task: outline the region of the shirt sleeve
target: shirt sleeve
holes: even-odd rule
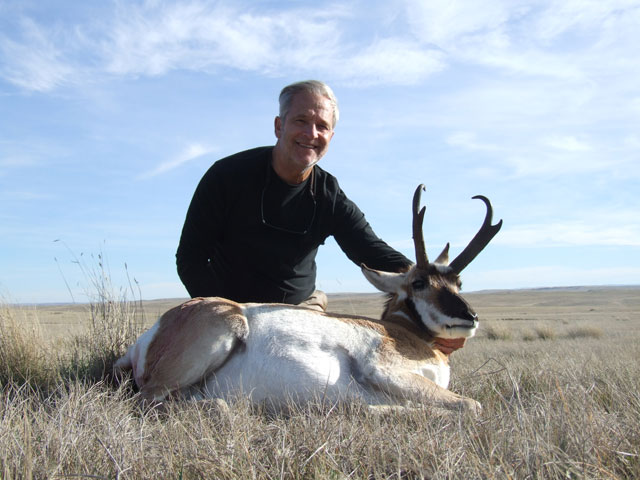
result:
[[[222,173],[215,163],[201,179],[195,191],[186,215],[176,256],[177,269],[180,277],[191,297],[202,296],[219,296],[223,294],[216,286],[217,281],[210,266],[210,259],[214,257],[216,246],[224,232],[221,227],[224,223],[225,209],[224,194],[224,182]]]
[[[401,253],[391,247],[377,236],[361,211],[354,202],[347,198],[342,190],[338,189],[335,202],[334,219],[334,230],[333,234],[338,244],[350,260],[359,266],[363,263],[369,267],[379,270],[391,272],[398,272],[405,271],[414,263]]]

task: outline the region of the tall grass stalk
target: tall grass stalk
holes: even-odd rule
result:
[[[135,300],[135,292],[125,263],[128,286],[115,288],[111,281],[111,274],[105,257],[102,253],[95,256],[91,255],[92,262],[88,263],[77,259],[73,262],[79,266],[89,286],[85,294],[89,300],[88,307],[89,327],[85,334],[72,337],[68,344],[69,360],[67,374],[86,379],[99,380],[110,374],[114,363],[136,339],[142,331],[145,320],[145,316],[141,298]],[[133,296],[134,300],[129,300],[129,295]]]

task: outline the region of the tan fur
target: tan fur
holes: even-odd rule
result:
[[[386,384],[383,390],[393,398],[403,398],[419,404],[430,405],[456,410],[467,411],[477,415],[481,410],[480,404],[476,401],[470,398],[464,397],[453,392],[438,385],[432,381],[416,373],[400,371],[393,371],[393,381]]]
[[[159,320],[159,329],[148,347],[145,366],[140,387],[142,395],[149,399],[163,396],[167,393],[187,386],[198,381],[217,368],[226,360],[228,353],[235,345],[237,341],[242,340],[248,335],[249,329],[240,305],[229,300],[217,298],[195,298],[166,312]]]
[[[343,322],[364,327],[379,332],[383,337],[383,347],[380,354],[384,356],[386,352],[392,351],[396,354],[408,359],[420,361],[427,361],[435,359],[442,359],[448,363],[448,357],[432,349],[428,341],[428,337],[421,339],[419,335],[416,335],[415,328],[407,322],[400,323],[388,320],[375,320],[356,316],[328,314],[330,316],[338,318]]]
[[[440,359],[436,353],[427,342],[413,334],[413,333],[400,326],[389,324],[387,328],[387,334],[382,341],[381,354],[383,358],[388,358],[390,353],[403,359],[422,363],[427,362],[432,362],[437,363]]]

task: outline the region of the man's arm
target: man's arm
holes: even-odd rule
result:
[[[339,190],[336,199],[336,205],[334,222],[334,238],[350,260],[359,265],[363,263],[372,268],[383,271],[396,272],[406,271],[414,263],[401,253],[391,247],[377,236],[356,204],[347,198],[343,191]]]
[[[218,281],[209,265],[209,260],[213,257],[217,242],[220,237],[224,220],[224,197],[215,163],[202,178],[196,189],[187,212],[176,256],[177,269],[180,277],[191,297],[202,296],[219,296],[223,295]]]

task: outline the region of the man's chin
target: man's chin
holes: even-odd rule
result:
[[[301,157],[296,158],[296,163],[300,168],[302,172],[311,168],[321,159],[314,155],[313,156],[309,156]]]

